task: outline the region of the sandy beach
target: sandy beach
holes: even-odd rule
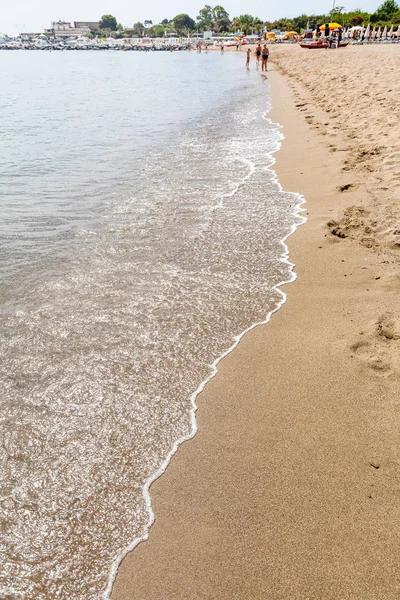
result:
[[[246,334],[236,349],[219,364],[219,372],[198,398],[198,434],[180,448],[164,475],[150,487],[156,519],[147,542],[141,543],[122,563],[112,592],[112,600],[260,599],[281,600],[394,600],[400,597],[400,504],[398,498],[400,486],[399,408],[400,398],[400,353],[399,274],[400,228],[398,209],[400,190],[400,81],[398,77],[399,44],[311,52],[294,45],[273,45],[267,78],[273,106],[269,117],[283,126],[284,139],[274,167],[284,190],[303,193],[307,220],[287,242],[298,279],[284,288],[288,301],[269,323]]]

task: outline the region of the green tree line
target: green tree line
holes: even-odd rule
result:
[[[346,27],[365,25],[369,23],[378,26],[400,25],[400,7],[395,0],[386,0],[372,13],[366,12],[358,8],[347,13],[344,6],[339,6],[326,14],[303,14],[291,18],[283,17],[274,21],[263,20],[250,14],[246,14],[230,17],[229,13],[220,5],[215,6],[205,5],[194,18],[185,13],[179,14],[171,19],[165,18],[160,23],[154,24],[150,21],[134,23],[132,27],[122,27],[113,15],[103,15],[99,23],[99,36],[126,37],[162,37],[175,34],[179,36],[186,36],[195,32],[211,31],[216,34],[234,33],[239,31],[247,34],[261,32],[266,26],[267,30],[278,29],[285,31],[293,30],[299,32],[309,26],[313,28],[317,25],[330,21],[335,21]]]

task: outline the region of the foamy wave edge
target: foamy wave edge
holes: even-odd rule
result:
[[[209,381],[215,377],[218,372],[217,364],[235,349],[244,335],[258,326],[267,324],[274,313],[278,311],[285,303],[288,295],[279,288],[282,286],[291,283],[297,279],[297,275],[294,271],[295,264],[289,261],[289,249],[285,242],[297,229],[307,221],[307,217],[300,215],[305,209],[301,206],[307,202],[302,194],[291,192],[284,192],[276,173],[271,167],[275,164],[276,160],[273,155],[279,151],[285,137],[282,132],[278,131],[278,138],[275,144],[275,149],[269,153],[270,161],[264,170],[272,173],[272,181],[278,185],[279,191],[292,195],[298,199],[292,214],[301,221],[297,224],[293,224],[288,234],[280,240],[283,250],[279,260],[289,266],[290,278],[275,285],[272,289],[278,292],[281,297],[275,308],[267,313],[265,320],[254,323],[241,333],[234,337],[234,342],[231,347],[218,357],[210,366],[210,375],[205,379],[191,396],[191,429],[190,433],[177,440],[159,469],[148,479],[143,488],[143,494],[150,519],[145,526],[143,535],[134,539],[125,549],[118,554],[111,568],[107,587],[101,596],[101,600],[109,600],[120,565],[125,557],[141,543],[148,540],[150,529],[156,519],[152,507],[150,492],[150,487],[166,470],[172,458],[183,443],[193,438],[197,432],[196,414],[198,407],[196,403],[197,396],[202,392]],[[251,171],[233,191],[223,195],[224,198],[233,195],[245,182],[252,175]],[[267,115],[271,108],[271,103],[262,117],[273,125],[281,129],[281,125],[272,121]],[[223,204],[224,199],[220,198],[220,208]]]

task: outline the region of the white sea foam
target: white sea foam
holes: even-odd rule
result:
[[[266,98],[258,79],[235,65],[235,55],[222,66],[215,56],[213,70],[197,55],[109,57],[86,55],[79,64],[69,55],[33,59],[42,63],[37,76],[45,82],[58,75],[58,60],[75,76],[74,98],[68,97],[68,109],[77,126],[63,133],[63,152],[44,157],[48,175],[35,178],[31,168],[15,187],[9,155],[23,151],[20,161],[25,161],[26,144],[15,144],[14,136],[24,131],[19,126],[20,81],[25,81],[17,69],[11,93],[17,92],[5,130],[6,161],[0,171],[9,195],[18,201],[3,205],[8,225],[0,231],[0,252],[6,249],[0,270],[9,283],[0,287],[0,338],[0,376],[2,390],[0,427],[6,461],[0,465],[3,488],[2,517],[8,525],[0,571],[0,587],[12,586],[16,594],[47,600],[48,596],[93,600],[109,595],[122,556],[147,536],[153,519],[150,484],[163,472],[180,443],[196,434],[196,396],[217,370],[218,361],[234,348],[245,331],[267,321],[286,299],[278,285],[295,277],[284,240],[300,222],[300,197],[283,192],[270,167],[280,139],[277,126],[263,119]],[[128,60],[147,71],[149,59],[158,75],[157,82],[167,95],[181,84],[181,61],[202,71],[201,96],[197,94],[199,78],[188,69],[189,85],[174,95],[172,110],[148,113],[148,102],[159,93],[144,79],[139,99],[123,94],[136,76]],[[74,99],[85,97],[87,85],[97,74],[97,68],[118,65],[121,86],[82,113],[79,103],[74,113]],[[65,101],[45,103],[30,92],[30,101],[36,112],[28,120],[45,113],[57,123]],[[97,110],[108,107],[115,118],[104,124]],[[122,136],[119,144],[109,145],[109,127]],[[75,134],[86,140],[77,161]],[[32,60],[30,53],[6,58],[11,61]],[[93,138],[89,131],[92,124],[101,124]],[[108,169],[102,167],[106,152]]]
[[[286,301],[288,295],[279,288],[296,280],[297,276],[294,270],[295,265],[289,259],[289,251],[286,241],[297,229],[301,225],[307,221],[306,217],[300,214],[305,210],[301,207],[306,201],[301,194],[291,193],[296,202],[292,213],[294,217],[300,218],[300,223],[292,225],[291,230],[281,239],[282,253],[279,260],[288,266],[290,275],[288,279],[277,283],[272,289],[279,293],[281,299],[274,308],[268,312],[264,320],[253,323],[234,338],[234,343],[210,365],[210,374],[200,385],[191,396],[191,430],[189,434],[178,439],[161,466],[148,480],[143,488],[143,492],[149,517],[142,536],[135,538],[116,558],[111,568],[107,587],[102,596],[102,600],[109,600],[114,582],[120,565],[124,558],[141,543],[148,540],[151,527],[155,520],[155,516],[152,506],[150,491],[151,485],[164,474],[173,457],[183,443],[193,438],[197,431],[196,413],[198,408],[196,402],[197,396],[203,391],[205,387],[218,373],[218,364],[236,348],[244,335],[255,328],[268,323],[274,313],[278,311]],[[249,172],[235,187],[232,191],[226,194],[221,194],[217,204],[213,206],[212,210],[222,209],[224,198],[234,196],[242,185],[251,177],[255,170],[255,164],[246,158],[237,158],[249,167]],[[283,133],[279,132],[279,138],[269,156],[270,163],[263,168],[272,174],[272,180],[279,186],[280,192],[284,191],[278,179],[276,172],[271,168],[276,161],[274,154],[280,150],[284,137]],[[267,115],[270,109],[262,117],[272,125],[276,125]]]

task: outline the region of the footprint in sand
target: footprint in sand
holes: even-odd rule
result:
[[[396,315],[392,313],[385,313],[378,318],[375,324],[375,328],[369,333],[361,332],[363,337],[359,339],[350,346],[350,350],[354,356],[361,360],[364,366],[376,374],[383,377],[393,376],[400,373],[400,318]]]

